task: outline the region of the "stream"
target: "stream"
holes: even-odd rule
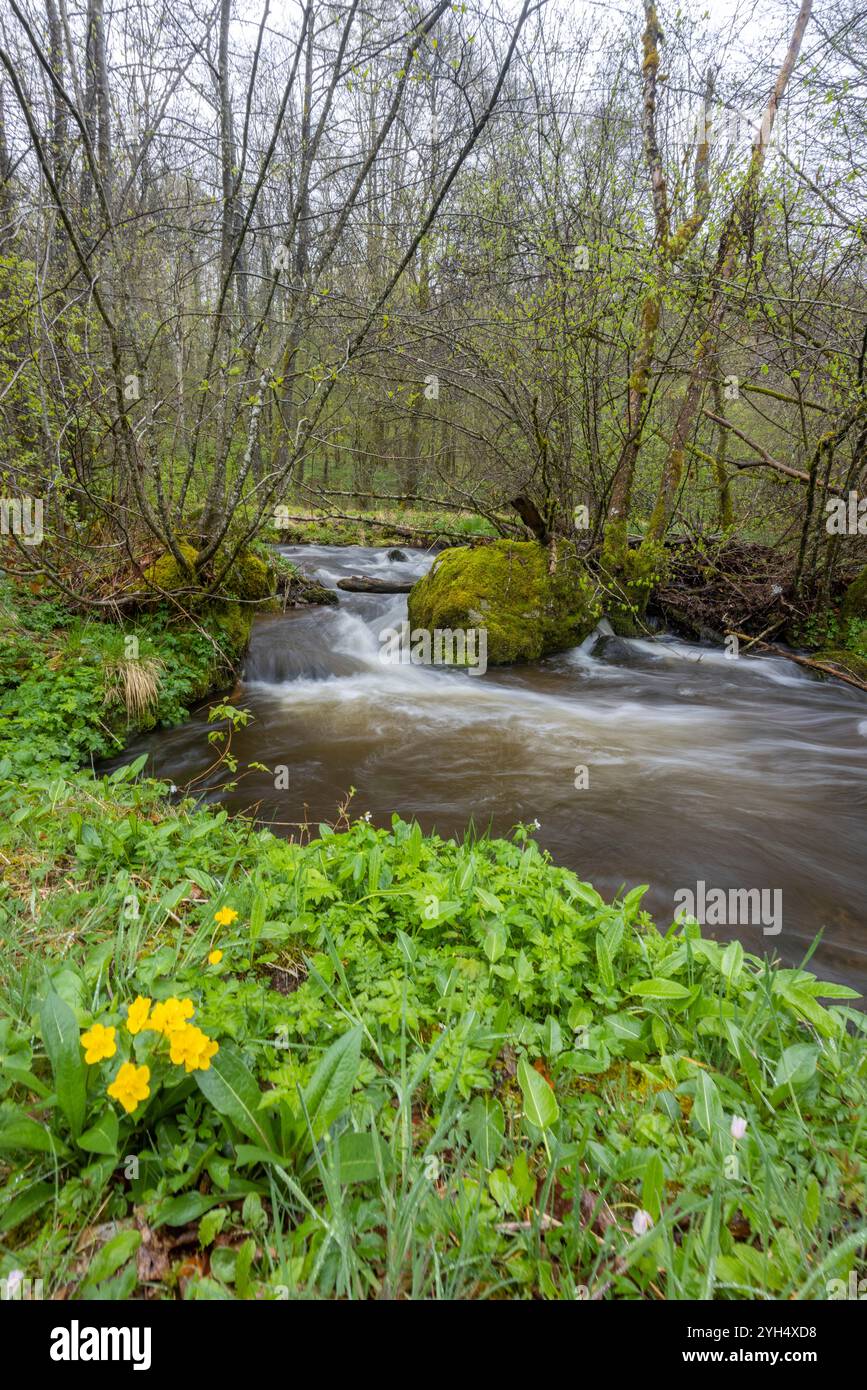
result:
[[[755,889],[780,908],[769,933],[756,913],[703,928],[719,940],[738,936],[749,951],[774,951],[788,964],[799,964],[819,931],[824,934],[809,968],[867,992],[867,914],[863,905],[867,814],[867,698],[839,681],[823,681],[779,656],[727,658],[723,649],[672,638],[627,640],[597,633],[579,647],[533,665],[488,669],[484,675],[380,659],[380,633],[406,620],[406,596],[340,593],[339,608],[309,607],[257,618],[242,682],[230,699],[255,717],[232,741],[241,769],[254,760],[273,770],[248,772],[232,792],[201,781],[205,799],[254,813],[285,835],[300,821],[335,820],[337,804],[355,786],[351,812],[387,826],[393,811],[445,836],[474,827],[504,835],[517,822],[538,821],[537,842],[609,897],[625,886],[650,883],[644,902],[663,929],[673,920],[678,890]],[[389,561],[383,547],[281,546],[281,552],[329,588],[351,573],[413,580],[429,568],[433,555],[407,549],[405,561]],[[148,750],[151,771],[181,787],[213,763],[205,707],[182,726],[143,737],[119,761]]]

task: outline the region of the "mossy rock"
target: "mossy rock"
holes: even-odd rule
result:
[[[841,614],[844,619],[862,619],[867,620],[867,567],[865,567],[857,577],[849,586],[844,596],[841,607]]]
[[[173,592],[191,587],[195,582],[195,566],[199,553],[188,543],[180,541],[177,546],[188,567],[186,571],[181,568],[171,551],[167,551],[145,570],[145,577],[148,583],[166,592]]]
[[[214,636],[224,650],[231,666],[236,666],[244,655],[248,646],[254,617],[254,609],[237,602],[223,602],[214,605],[210,611],[210,620],[216,630]]]
[[[276,589],[276,575],[267,561],[250,550],[242,552],[237,558],[224,582],[224,588],[232,597],[247,601],[263,600],[272,597]]]
[[[815,660],[825,663],[831,663],[840,667],[849,674],[867,683],[867,656],[845,648],[827,648],[815,653]]]
[[[487,660],[489,664],[529,661],[574,646],[592,631],[601,613],[595,589],[571,543],[559,542],[553,575],[548,572],[552,552],[538,543],[500,540],[481,547],[458,547],[441,551],[429,572],[413,587],[408,597],[409,618],[413,628],[452,630],[483,627],[487,630]]]

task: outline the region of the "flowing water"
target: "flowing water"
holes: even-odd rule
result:
[[[489,668],[485,675],[381,660],[380,633],[406,619],[406,597],[341,593],[339,608],[306,608],[257,619],[243,680],[231,699],[252,711],[255,720],[232,739],[242,767],[257,760],[272,772],[250,771],[230,793],[204,779],[195,789],[235,810],[252,809],[279,833],[292,833],[293,822],[334,820],[338,801],[354,786],[353,811],[386,826],[393,810],[445,835],[462,833],[469,823],[502,835],[518,822],[539,821],[538,842],[609,896],[624,885],[651,884],[645,902],[661,927],[672,921],[678,889],[765,889],[767,904],[780,892],[782,931],[766,935],[760,923],[706,928],[720,939],[737,935],[753,952],[775,951],[788,963],[799,963],[820,930],[824,935],[812,963],[820,974],[867,989],[867,924],[864,850],[867,815],[867,698],[840,682],[822,682],[784,658],[761,656],[728,659],[723,650],[673,639],[625,640],[598,633],[579,647],[529,667]],[[281,552],[331,588],[345,574],[416,578],[428,568],[433,556],[409,550],[405,561],[389,561],[383,548],[286,546]],[[181,787],[213,762],[205,710],[181,727],[151,735],[136,746],[151,751],[153,771]]]

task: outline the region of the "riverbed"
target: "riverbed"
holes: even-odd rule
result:
[[[251,810],[278,833],[296,834],[298,822],[331,821],[352,786],[352,812],[387,826],[393,811],[443,835],[463,834],[468,825],[502,835],[517,823],[537,822],[536,841],[608,896],[642,882],[651,885],[644,902],[664,929],[686,890],[763,890],[781,912],[706,927],[719,940],[738,936],[749,951],[777,953],[787,964],[801,963],[818,933],[823,934],[810,968],[867,992],[867,916],[864,890],[867,813],[867,698],[841,682],[820,680],[782,657],[758,655],[729,659],[722,647],[693,644],[665,634],[630,641],[598,633],[576,648],[533,665],[488,669],[484,675],[383,659],[383,633],[406,620],[406,596],[340,593],[340,606],[303,608],[257,619],[241,684],[230,698],[255,716],[231,745],[242,767],[255,760],[271,771],[249,771],[232,791],[220,789],[228,774],[198,782],[195,790],[235,811]],[[283,546],[280,551],[329,588],[351,573],[405,579],[422,575],[434,557],[408,549],[403,560],[388,560],[385,548]],[[151,753],[151,770],[182,788],[214,762],[205,708],[183,725],[139,741],[133,751]]]

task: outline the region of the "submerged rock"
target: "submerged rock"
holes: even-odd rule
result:
[[[408,558],[404,551],[398,548],[392,548],[387,551],[386,558],[392,562],[406,562]]]
[[[559,541],[553,549],[534,542],[499,540],[485,546],[452,548],[442,551],[427,574],[414,585],[407,600],[411,626],[430,630],[487,629],[487,658],[489,665],[531,660],[578,645],[595,627],[601,613],[596,589],[571,543]]]

